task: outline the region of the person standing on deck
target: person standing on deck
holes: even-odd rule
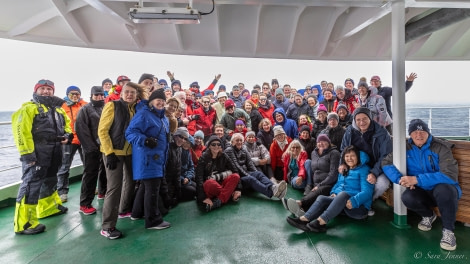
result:
[[[452,153],[453,144],[443,139],[437,138],[431,135],[427,124],[418,118],[410,121],[408,132],[411,138],[407,140],[406,148],[407,166],[406,175],[402,175],[398,169],[393,165],[393,153],[391,153],[382,161],[383,171],[391,181],[406,188],[401,197],[403,202],[407,208],[419,214],[422,218],[417,227],[422,231],[429,231],[437,217],[432,208],[437,206],[441,215],[443,229],[440,244],[441,249],[452,251],[456,249],[456,239],[454,233],[458,201],[462,195],[462,191],[458,183],[458,164]]]
[[[104,106],[104,91],[102,87],[98,86],[93,86],[91,89],[90,103],[82,107],[78,113],[75,125],[76,132],[82,146],[84,158],[84,169],[82,179],[80,198],[80,212],[86,215],[95,214],[96,210],[92,205],[95,193],[96,185],[98,179],[98,199],[103,198],[106,192],[106,175],[102,155],[100,151],[100,144],[98,138],[98,129],[100,117]]]
[[[75,128],[75,124],[77,116],[79,111],[83,106],[87,104],[81,97],[81,91],[78,87],[74,86],[69,86],[66,91],[66,97],[64,97],[65,102],[62,107],[71,121],[70,125],[73,133],[73,140],[67,144],[63,145],[62,158],[62,164],[57,175],[58,179],[57,189],[62,202],[65,203],[68,199],[67,195],[69,190],[69,172],[72,162],[77,151],[78,150],[81,159],[83,164],[83,157],[82,148],[79,140],[76,134]]]
[[[107,190],[103,206],[102,227],[100,234],[110,239],[115,239],[121,237],[122,233],[116,229],[117,218],[123,218],[130,217],[132,207],[134,192],[134,184],[132,170],[132,147],[125,137],[125,132],[129,124],[135,113],[136,102],[139,93],[142,94],[144,88],[137,84],[130,82],[122,87],[121,99],[117,101],[112,101],[104,106],[98,129],[98,136],[101,144],[100,148],[103,155],[103,159],[106,165],[107,185]]]
[[[12,115],[12,131],[15,143],[21,156],[23,174],[16,201],[14,224],[14,233],[30,235],[41,233],[46,229],[45,225],[39,223],[38,219],[67,212],[68,208],[64,207],[55,188],[57,181],[57,172],[61,164],[62,154],[61,146],[72,140],[72,131],[70,127],[70,121],[65,112],[61,107],[64,102],[61,98],[54,96],[55,87],[53,82],[45,79],[38,81],[34,88],[33,99],[29,102],[23,104],[21,108]]]

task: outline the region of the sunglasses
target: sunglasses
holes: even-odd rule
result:
[[[92,94],[95,96],[104,96],[104,93],[95,93],[97,94]]]
[[[80,93],[76,92],[72,92],[68,94],[71,94],[69,95],[76,96],[80,96]]]
[[[38,83],[38,84],[43,85],[55,86],[54,85],[54,83],[52,81],[48,80],[41,79],[43,80],[39,80]]]
[[[300,147],[298,146],[292,146],[291,149],[300,149]]]
[[[218,146],[217,147],[222,145],[219,143],[211,143],[210,146],[214,147]]]

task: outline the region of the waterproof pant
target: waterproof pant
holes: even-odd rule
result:
[[[242,177],[241,178],[241,182],[243,187],[246,188],[251,188],[258,192],[259,192],[270,198],[273,196],[273,192],[271,186],[272,188],[273,184],[269,178],[259,171],[252,171],[254,172],[249,172],[249,175]]]
[[[407,208],[417,213],[423,217],[429,217],[433,215],[433,212],[431,208],[437,206],[441,215],[441,217],[443,228],[453,231],[455,228],[456,214],[458,206],[458,192],[454,185],[446,184],[438,184],[431,190],[425,190],[418,187],[412,190],[408,188],[402,193],[402,201]]]
[[[207,198],[218,198],[224,204],[228,202],[236,188],[240,179],[238,174],[234,173],[225,178],[221,184],[214,180],[215,179],[210,179],[206,180],[203,184],[203,188]]]
[[[95,191],[97,183],[97,181],[101,175],[106,176],[102,155],[100,151],[95,151],[91,152],[84,153],[84,169],[82,179],[81,191],[80,196],[80,206],[91,206],[95,195]],[[105,195],[105,192],[101,193]]]
[[[68,194],[69,190],[69,172],[72,162],[78,149],[82,163],[83,161],[83,157],[82,152],[81,145],[75,144],[66,144],[62,146],[62,164],[57,174],[57,188],[59,195],[64,194]]]
[[[159,210],[158,205],[160,185],[163,178],[154,178],[152,179],[144,179],[140,181],[140,184],[134,201],[132,213],[132,217],[137,218],[141,218],[145,217],[145,228],[148,228],[156,226],[162,223],[163,221],[162,215]]]
[[[102,224],[102,229],[114,228],[116,225],[119,213],[131,212],[133,203],[134,191],[135,184],[133,180],[132,167],[132,155],[127,156],[117,156],[119,161],[115,170],[106,169],[107,183],[107,190],[103,205]],[[106,164],[106,156],[103,154],[104,163]]]

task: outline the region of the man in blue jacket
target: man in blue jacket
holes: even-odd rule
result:
[[[458,183],[458,164],[452,154],[451,148],[454,146],[450,142],[432,136],[426,123],[419,119],[410,120],[408,131],[411,138],[407,142],[406,148],[407,166],[407,170],[406,175],[402,175],[398,169],[393,165],[393,159],[392,154],[388,155],[382,162],[384,172],[391,181],[407,188],[403,193],[401,198],[406,207],[411,210],[417,212],[422,218],[421,222],[418,224],[418,228],[423,231],[429,231],[437,217],[432,208],[437,206],[441,215],[443,230],[443,235],[440,243],[441,249],[450,250],[456,250],[456,239],[453,231],[455,227],[456,216],[458,201],[462,194],[461,188]]]

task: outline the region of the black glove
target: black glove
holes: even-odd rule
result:
[[[192,120],[199,120],[200,119],[200,115],[196,114],[194,115],[192,115]]]
[[[148,137],[148,139],[147,137],[144,143],[145,146],[150,148],[152,149],[156,147],[157,145],[157,141],[156,139],[152,137]]]
[[[111,170],[115,170],[119,161],[118,157],[114,154],[116,153],[112,153],[106,156],[106,167]]]

